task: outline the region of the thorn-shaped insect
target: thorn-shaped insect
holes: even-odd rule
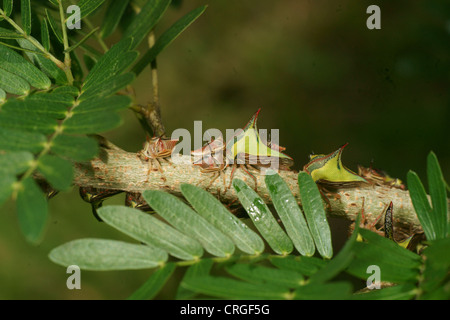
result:
[[[391,177],[385,172],[381,170],[372,168],[366,168],[362,166],[358,166],[358,174],[364,178],[370,183],[381,186],[383,185],[404,190],[406,189],[404,184],[400,179]]]
[[[94,215],[98,221],[102,221],[98,214],[97,215],[97,210],[102,207],[103,203],[106,199],[122,192],[121,190],[114,190],[97,188],[89,187],[80,187],[79,192],[80,195],[83,200],[91,204],[93,216]]]
[[[257,120],[261,109],[259,109],[252,117],[245,127],[242,129],[237,131],[233,137],[227,141],[226,154],[227,163],[233,165],[230,180],[230,188],[236,168],[242,168],[255,182],[255,190],[257,190],[257,180],[255,176],[248,171],[248,170],[256,167],[257,169],[271,167],[273,168],[273,162],[275,161],[277,165],[277,169],[284,170],[288,170],[293,163],[293,159],[287,155],[281,152],[286,149],[271,142],[264,141],[260,136],[257,126]]]
[[[38,180],[37,182],[41,189],[44,193],[46,196],[47,200],[49,200],[55,196],[59,193],[58,191],[52,188],[48,182],[42,180]]]
[[[402,247],[406,249],[412,249],[410,244],[415,235],[410,236],[403,240],[397,242],[394,229],[393,216],[394,211],[393,208],[393,202],[391,201],[372,222],[369,223],[367,217],[365,216],[364,203],[364,197],[363,199],[361,213],[362,217],[361,218],[360,227],[374,232],[388,239],[393,241]],[[384,233],[382,230],[383,226],[377,228],[376,226],[383,216],[384,214]],[[362,242],[362,237],[358,234],[357,240]],[[351,229],[354,229],[354,226],[352,225]]]
[[[128,192],[127,194],[126,192],[125,202],[125,206],[141,210],[142,211],[148,212],[152,212],[153,211],[147,203],[140,192]]]
[[[245,127],[237,131],[235,135],[227,142],[227,154],[226,154],[228,163],[238,163],[253,164],[260,167],[266,167],[270,165],[270,160],[274,158],[281,161],[280,165],[284,169],[289,168],[293,163],[293,159],[280,151],[285,151],[285,148],[264,140],[260,137],[257,126],[257,120],[261,109],[259,109],[252,117]]]
[[[385,213],[384,229],[385,233],[385,237],[393,241],[402,247],[406,249],[410,249],[410,245],[412,238],[413,240],[414,235],[410,236],[403,240],[399,241],[396,240],[394,236],[393,212],[393,205],[392,201],[391,201]]]
[[[338,186],[342,185],[351,186],[356,186],[362,184],[367,183],[366,179],[360,176],[344,166],[341,159],[344,148],[349,144],[347,143],[332,153],[327,155],[314,155],[310,156],[310,162],[303,167],[304,171],[311,175],[311,176],[315,182],[321,183],[332,186]]]
[[[200,149],[193,151],[194,160],[193,164],[201,167],[202,172],[209,173],[215,173],[209,186],[221,175],[225,186],[225,177],[222,172],[228,167],[232,166],[229,185],[225,187],[225,191],[231,187],[232,180],[236,169],[241,167],[255,182],[255,189],[257,189],[257,178],[249,171],[254,170],[258,170],[262,167],[270,167],[274,160],[278,161],[278,168],[282,170],[288,170],[293,163],[293,159],[281,152],[287,149],[271,142],[264,141],[259,134],[257,126],[257,119],[261,109],[259,109],[252,117],[245,127],[236,131],[234,135],[224,144],[222,138],[218,138],[212,141]]]
[[[392,201],[391,201],[385,213],[385,219],[384,223],[385,237],[393,241],[396,241],[394,240],[393,221],[393,205]]]
[[[144,143],[143,150],[139,152],[138,156],[139,156],[141,160],[148,162],[148,169],[147,182],[153,167],[153,162],[156,163],[158,169],[161,174],[163,180],[166,181],[163,170],[161,165],[160,160],[166,160],[170,165],[170,162],[166,159],[171,156],[172,152],[179,140],[177,139],[172,140],[170,139],[165,139],[161,137],[153,137],[150,139],[147,135],[147,141]]]

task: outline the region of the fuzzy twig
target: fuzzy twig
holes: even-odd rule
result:
[[[196,185],[209,191],[226,204],[237,201],[237,196],[233,188],[225,190],[231,176],[231,168],[225,170],[225,185],[220,177],[210,185],[212,174],[202,173],[198,167],[191,164],[191,158],[187,156],[178,156],[176,164],[162,161],[163,174],[156,170],[148,172],[148,163],[140,159],[137,154],[124,151],[103,139],[101,153],[99,157],[87,163],[80,163],[75,165],[76,170],[74,183],[78,186],[119,190],[126,192],[140,192],[150,189],[164,190],[177,195],[181,194],[180,188],[181,184],[186,183]],[[368,223],[372,223],[392,200],[394,207],[394,225],[405,233],[410,234],[421,230],[420,224],[415,213],[408,191],[382,186],[369,185],[364,187],[342,188],[324,193],[328,198],[329,202],[328,215],[345,218],[354,221],[361,211],[364,198],[364,213]],[[301,205],[298,184],[298,171],[279,171],[280,176],[285,180],[294,195]],[[271,200],[264,181],[264,176],[257,171],[252,173],[256,177],[258,194],[269,204]],[[234,177],[244,180],[249,186],[254,187],[255,181],[242,170],[236,170]]]

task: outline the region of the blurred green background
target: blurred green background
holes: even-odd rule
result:
[[[416,171],[425,181],[426,155],[432,150],[438,155],[445,177],[450,178],[449,126],[450,122],[450,5],[449,0],[387,1],[324,0],[320,1],[286,0],[282,1],[190,0],[170,8],[156,29],[157,36],[184,14],[203,4],[209,4],[205,14],[158,57],[158,66],[163,119],[169,134],[178,127],[193,131],[193,121],[202,120],[204,130],[211,128],[225,129],[243,127],[257,108],[262,108],[258,124],[261,129],[280,129],[280,143],[295,160],[295,169],[301,169],[307,162],[309,153],[328,153],[349,142],[343,156],[344,164],[355,171],[358,164],[380,168],[404,181],[408,169]],[[152,271],[110,272],[82,272],[82,290],[67,290],[65,269],[50,262],[46,256],[52,248],[71,240],[87,237],[129,239],[94,219],[88,205],[79,198],[76,187],[71,192],[60,194],[50,202],[51,217],[45,239],[39,247],[29,246],[20,234],[12,203],[3,206],[0,225],[0,299],[125,299],[147,279]],[[132,112],[123,112],[124,125],[106,136],[122,148],[134,152],[141,148],[145,135]],[[143,104],[151,98],[151,78],[148,70],[138,78],[135,85],[138,101]],[[372,3],[381,7],[381,30],[368,30],[366,9]],[[345,235],[347,231],[337,223],[332,235]],[[117,196],[105,204],[122,204],[124,196]],[[168,287],[158,298],[170,298],[170,282]],[[103,15],[100,11],[91,21],[100,23]],[[106,40],[110,45],[115,41],[114,37]],[[178,274],[171,281],[171,285],[177,282]]]

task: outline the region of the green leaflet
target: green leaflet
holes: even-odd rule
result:
[[[138,76],[148,64],[149,65],[158,55],[161,52],[169,45],[188,27],[207,9],[207,4],[191,11],[176,22],[159,37],[152,48],[150,48],[134,67],[133,72]]]
[[[423,255],[426,257],[424,263],[424,269],[422,272],[422,280],[419,289],[422,294],[421,298],[424,299],[437,300],[435,299],[450,300],[450,294],[448,290],[448,270],[450,270],[450,257],[448,253],[450,250],[450,238],[448,238],[431,241],[429,242],[429,246],[423,251]]]
[[[19,130],[11,130],[4,127],[0,125],[0,150],[13,151],[29,151],[35,153],[40,152],[43,148],[47,140],[45,136],[41,134],[37,133],[33,133]],[[0,117],[1,120],[1,114]]]
[[[114,94],[128,85],[134,80],[135,76],[131,73],[125,73],[127,74],[119,75],[115,76],[99,84],[95,85],[91,87],[82,94],[79,99],[80,102],[83,101],[94,98],[97,99],[104,97],[107,97]]]
[[[63,35],[61,29],[61,28],[48,10],[47,9],[45,10],[48,23],[49,23],[54,35],[55,35],[57,40],[62,44],[64,42],[63,39]]]
[[[31,34],[31,5],[30,0],[21,0],[21,11],[22,27],[26,34],[29,35]]]
[[[197,293],[200,293],[219,298],[244,300],[269,299],[274,300],[285,299],[290,296],[289,290],[285,288],[271,286],[260,284],[248,283],[232,279],[222,277],[205,276],[201,277],[194,277],[183,280],[183,287]]]
[[[72,265],[77,265],[83,270],[103,271],[118,270],[130,270],[154,268],[166,262],[168,258],[167,253],[160,249],[151,247],[147,245],[138,245],[114,240],[92,239],[87,239],[74,240],[52,250],[49,255],[50,260],[65,267]]]
[[[313,257],[307,257],[301,256],[303,257],[297,256],[298,257],[292,256],[280,257],[274,257],[269,260],[275,266],[281,269],[291,270],[302,274],[306,276],[311,276],[318,272],[322,268],[328,263],[326,261]]]
[[[33,113],[31,114],[25,111],[17,110],[9,111],[11,110],[4,110],[0,112],[0,127],[10,129],[26,131],[37,133],[40,133],[48,135],[52,133],[56,130],[57,124],[57,120],[41,114],[37,113]]]
[[[274,205],[281,220],[286,229],[287,233],[293,242],[295,247],[301,255],[312,256],[315,252],[315,247],[314,242],[307,225],[302,212],[298,205],[296,200],[288,186],[278,174],[273,171],[266,173],[265,182]]]
[[[448,234],[450,222],[448,218],[448,213],[447,186],[445,181],[436,156],[432,151],[427,158],[427,172],[430,195],[432,206],[431,206],[421,180],[416,173],[412,171],[408,172],[407,178],[408,188],[416,213],[428,240],[444,239]]]
[[[114,94],[120,90],[124,88],[132,82],[135,78],[134,74],[130,73],[125,73],[127,74],[119,75],[115,76],[99,84],[92,86],[90,89],[83,92],[79,99],[80,102],[86,100],[94,98],[97,99],[104,97],[107,97]]]
[[[86,101],[82,101],[74,110],[74,114],[80,115],[81,114],[94,113],[111,112],[115,112],[127,108],[131,105],[132,101],[130,97],[126,96],[112,96],[107,98],[99,99],[90,99]]]
[[[152,274],[148,280],[137,290],[127,299],[130,300],[148,300],[153,299],[162,288],[173,273],[176,268],[176,263],[168,263],[162,267]]]
[[[0,27],[0,39],[19,39],[24,37],[24,36],[13,30],[11,30],[3,28]]]
[[[429,191],[433,208],[431,218],[436,235],[436,239],[443,239],[447,236],[448,206],[446,187],[444,178],[436,156],[432,151],[427,158],[427,172]],[[431,241],[435,239],[427,239]]]
[[[87,69],[87,70],[91,71],[97,62],[97,59],[95,59],[89,55],[85,54],[84,53],[83,58],[84,62]]]
[[[119,1],[112,1],[108,7],[105,16],[101,29],[100,34],[102,38],[106,38],[112,34],[116,29],[121,19],[130,0],[123,0]]]
[[[73,171],[72,164],[66,160],[50,155],[44,155],[39,158],[38,169],[54,189],[62,191],[69,189],[72,183],[73,177]]]
[[[96,140],[90,137],[78,136],[58,135],[53,141],[51,148],[52,152],[62,157],[68,158],[75,161],[80,162],[88,161],[98,155],[99,149],[98,144]]]
[[[158,191],[148,190],[143,192],[143,196],[147,203],[163,217],[167,221],[173,226],[185,234],[199,241],[206,251],[218,257],[230,257],[234,252],[235,248],[233,242],[226,236],[180,200],[174,196],[164,192]]]
[[[110,130],[119,126],[122,122],[121,117],[116,113],[87,113],[83,114],[75,114],[70,118],[64,122],[63,126],[63,130],[65,133],[82,134],[94,134]]]
[[[41,22],[41,41],[42,45],[46,51],[50,51],[50,45],[51,47],[50,41],[50,37],[47,20],[46,18],[43,18]]]
[[[184,275],[176,294],[176,299],[183,300],[192,299],[196,294],[194,291],[190,290],[185,287],[185,283],[196,277],[207,276],[210,272],[214,263],[212,259],[205,258],[198,261],[189,267]]]
[[[98,213],[103,221],[122,232],[140,241],[153,246],[163,249],[173,256],[185,260],[195,260],[199,258],[203,255],[203,249],[197,241],[187,236],[163,222],[150,215],[144,213],[136,209],[120,206],[109,206],[98,209]]]
[[[26,95],[30,92],[30,87],[27,81],[20,77],[3,69],[0,66],[0,88],[9,93],[17,95]]]
[[[333,253],[330,228],[326,216],[321,196],[317,186],[312,177],[305,172],[300,172],[298,176],[298,180],[300,191],[300,195],[302,200],[302,204],[309,227],[317,249],[322,257],[329,259],[332,257]]]
[[[419,268],[421,264],[421,257],[405,249],[393,242],[368,230],[360,229],[359,232],[367,242],[357,242],[353,244],[353,250],[355,253],[355,258],[351,263],[347,270],[351,274],[363,279],[367,279],[367,270],[368,266],[375,265],[381,269],[381,281],[386,281],[398,283],[416,282],[419,274]]]
[[[131,23],[128,27],[123,36],[123,40],[120,42],[129,40],[130,38],[132,41],[131,49],[135,49],[142,41],[153,28],[157,24],[168,7],[170,3],[170,0],[155,0],[151,1],[147,1],[143,7],[138,15],[133,19]]]
[[[293,299],[298,300],[346,300],[351,298],[352,288],[351,284],[346,282],[332,282],[334,283],[320,284],[311,284],[300,287],[295,290],[293,294]]]
[[[79,41],[65,50],[66,54],[67,53],[73,52],[76,49],[81,46],[91,37],[98,31],[99,27],[97,27],[92,30]],[[76,55],[75,56],[76,58]]]
[[[299,273],[294,271],[288,270],[284,270],[249,264],[238,263],[228,267],[226,267],[226,271],[231,275],[245,281],[253,283],[266,284],[278,287],[291,288],[295,288],[300,286],[304,284],[304,280],[303,276]]]
[[[7,174],[18,175],[25,172],[30,166],[34,158],[30,152],[22,151],[17,151],[15,152],[8,152],[0,155],[0,171]]]
[[[50,60],[39,54],[33,53],[34,52],[38,52],[36,48],[26,39],[18,39],[17,41],[22,48],[33,52],[25,52],[26,54],[31,61],[32,61],[35,66],[39,67],[46,75],[55,80],[57,85],[63,85],[67,84],[67,79],[65,74],[55,63]]]
[[[39,89],[47,89],[51,87],[51,82],[49,78],[41,71],[28,61],[26,60],[20,55],[14,51],[4,46],[0,46],[0,62],[1,68],[14,74],[26,80],[32,86]]]
[[[395,256],[388,255],[386,251],[379,247],[370,245],[363,243],[357,242],[354,244],[355,258],[348,267],[346,271],[351,274],[362,279],[367,279],[368,275],[367,270],[369,266],[374,265],[378,266],[382,271],[380,276],[382,281],[385,281],[399,283],[416,282],[419,275],[419,271],[417,266],[404,265],[404,264],[396,262]]]
[[[6,16],[10,16],[12,12],[13,8],[13,0],[3,0],[3,9],[6,15]]]
[[[33,244],[37,244],[42,238],[47,221],[48,215],[48,206],[46,198],[37,184],[31,177],[29,177],[22,181],[17,194],[17,198],[16,202],[18,219],[20,228],[27,241]]]
[[[6,200],[8,200],[11,195],[13,191],[13,186],[16,181],[16,177],[13,175],[9,173],[5,172],[0,172],[0,207],[3,205]]]
[[[418,218],[422,227],[427,238],[431,240],[436,239],[436,232],[433,225],[433,221],[431,216],[432,210],[423,185],[420,179],[416,173],[410,170],[407,175],[407,184],[410,196],[412,202]]]
[[[353,248],[359,234],[360,229],[360,225],[361,215],[358,215],[355,222],[355,228],[351,236],[347,241],[344,246],[335,257],[328,262],[325,266],[312,275],[309,279],[310,283],[323,283],[333,278],[348,267],[353,260],[355,255]]]
[[[365,240],[374,245],[383,249],[387,253],[391,254],[391,256],[396,256],[396,262],[401,263],[405,265],[411,265],[418,266],[418,264],[421,260],[420,256],[398,245],[394,242],[373,232],[366,229],[361,229],[359,232]]]
[[[264,249],[264,243],[260,237],[252,230],[227,210],[220,201],[207,191],[189,184],[182,184],[181,189],[182,193],[198,213],[210,223],[225,234],[229,236],[240,250],[249,254],[260,254]]]
[[[86,78],[83,85],[82,92],[86,91],[92,87],[97,86],[122,72],[134,62],[138,55],[135,51],[130,51],[132,39],[124,39],[116,44],[106,53],[100,58]]]
[[[241,203],[249,215],[256,227],[272,249],[278,254],[285,255],[291,253],[293,249],[293,245],[290,239],[278,224],[267,206],[255,191],[246,185],[245,182],[239,179],[233,179],[233,186]]]
[[[73,97],[77,97],[79,94],[79,90],[77,87],[71,86],[59,86],[52,91],[53,94],[65,94],[69,95]]]
[[[6,92],[2,89],[0,89],[0,104],[2,104],[6,99]]]
[[[86,17],[90,15],[92,13],[99,7],[102,5],[105,0],[80,0],[78,4],[79,7],[81,12],[81,19]],[[74,23],[77,23],[77,21],[74,21]]]
[[[73,103],[65,103],[58,100],[59,96],[45,93],[41,94],[37,94],[28,96],[25,100],[10,99],[2,106],[2,110],[7,111],[23,113],[29,114],[30,116],[39,115],[43,117],[51,118],[56,119],[61,119],[65,118],[68,108]]]

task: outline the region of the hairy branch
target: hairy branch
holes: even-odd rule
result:
[[[76,164],[75,184],[79,186],[120,190],[127,192],[140,192],[150,189],[159,189],[180,195],[180,184],[185,183],[193,184],[208,190],[223,202],[228,203],[236,201],[237,197],[233,188],[225,190],[230,178],[231,169],[225,170],[225,186],[220,176],[210,185],[213,174],[202,173],[199,168],[190,164],[190,157],[180,156],[180,160],[184,162],[183,164],[173,164],[168,161],[161,161],[164,173],[159,172],[154,165],[153,170],[149,172],[149,164],[139,158],[137,154],[124,151],[101,137],[101,155],[88,163],[82,163]],[[342,188],[331,192],[326,190],[325,194],[329,200],[328,215],[345,218],[354,221],[361,211],[364,198],[364,212],[368,222],[373,222],[392,200],[394,207],[394,219],[395,227],[407,234],[420,231],[421,227],[413,207],[408,191],[387,187],[370,185],[362,188]],[[286,181],[295,197],[301,202],[296,171],[280,171],[280,176]],[[256,171],[252,173],[256,176],[258,186],[257,190],[266,203],[272,203],[264,181],[264,177]],[[254,180],[241,170],[236,170],[235,177],[243,180],[251,186],[255,184]]]

